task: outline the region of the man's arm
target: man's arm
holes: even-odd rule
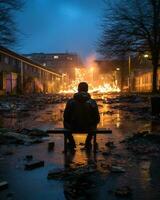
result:
[[[97,125],[100,121],[100,116],[98,106],[95,100],[95,106],[94,110],[95,122]]]
[[[91,114],[93,126],[97,126],[97,125],[100,121],[100,116],[98,108],[98,106],[95,100],[92,99],[91,102]]]
[[[71,127],[71,100],[69,100],[66,105],[63,116],[63,122],[64,128],[66,128],[70,129]]]

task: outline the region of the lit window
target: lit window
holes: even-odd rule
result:
[[[72,57],[67,57],[68,60],[73,60]]]
[[[60,57],[55,55],[54,58],[54,59],[58,59]]]

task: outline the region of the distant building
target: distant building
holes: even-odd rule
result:
[[[43,66],[34,62],[33,61],[18,54],[10,50],[3,47],[0,47],[0,94],[4,94],[8,93],[12,94],[16,94],[20,92],[23,93],[35,93],[39,92],[43,93],[50,93],[57,92],[60,88],[61,83],[62,75],[52,70],[50,70]]]
[[[114,63],[114,61],[104,60],[95,60],[96,66],[97,66],[96,69],[97,73],[96,71],[95,76],[94,80],[95,79],[97,78],[99,80],[99,84],[110,83],[111,85],[115,85],[119,88],[121,89],[121,65],[118,64],[120,63]],[[96,75],[98,74],[99,76]]]
[[[77,67],[78,67],[82,66],[82,62],[80,58],[77,54],[73,53],[34,53],[30,54],[27,54],[23,55],[30,59],[42,65],[47,67],[52,70],[54,70],[62,74],[66,74],[68,75],[70,79],[74,79],[75,69]]]

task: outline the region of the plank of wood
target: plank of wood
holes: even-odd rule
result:
[[[84,134],[89,133],[104,134],[111,134],[112,132],[112,130],[111,129],[103,128],[99,128],[95,130],[83,130],[79,131],[75,130],[70,130],[62,128],[56,128],[54,129],[45,131],[50,134],[62,134],[72,132],[74,134]]]

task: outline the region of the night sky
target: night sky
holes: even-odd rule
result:
[[[27,0],[22,12],[17,14],[17,19],[18,28],[21,30],[20,45],[16,50],[20,53],[45,52],[77,52],[83,59],[90,55],[96,53],[96,42],[100,34],[100,26],[104,3],[103,4],[103,0]]]

